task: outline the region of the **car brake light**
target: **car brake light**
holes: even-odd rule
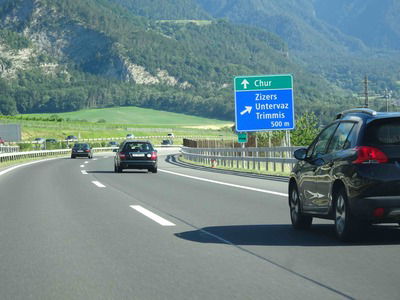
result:
[[[85,152],[90,152],[90,150],[88,149],[86,149]]]
[[[157,158],[157,152],[153,151],[151,155],[151,160],[156,160]]]
[[[126,155],[122,153],[120,153],[118,154],[120,159],[125,159],[126,157]]]
[[[373,216],[376,217],[381,218],[379,217],[383,217],[385,212],[384,208],[375,208],[373,212]]]
[[[360,146],[362,147],[357,147],[355,148],[357,152],[357,159],[352,163],[357,164],[368,164],[374,163],[378,164],[379,163],[386,163],[388,162],[388,158],[386,154],[380,150],[376,148],[367,146]]]

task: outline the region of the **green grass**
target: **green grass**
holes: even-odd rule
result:
[[[48,114],[33,114],[21,115],[26,116],[44,118],[49,117],[52,115],[56,115],[65,119],[78,120],[86,120],[90,122],[97,122],[104,119],[107,123],[120,124],[152,125],[183,126],[203,126],[212,125],[221,127],[230,125],[231,122],[205,118],[182,114],[135,107],[113,107],[115,108],[94,109],[90,109],[64,113]]]

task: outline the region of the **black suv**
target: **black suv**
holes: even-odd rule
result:
[[[344,241],[353,239],[361,228],[370,224],[379,223],[400,223],[400,113],[378,113],[369,109],[352,109],[340,113],[335,121],[329,125],[321,132],[307,149],[303,148],[295,151],[294,155],[299,161],[291,172],[289,184],[289,202],[292,225],[296,228],[306,229],[311,226],[313,217],[335,220],[335,230],[339,239]]]
[[[157,152],[151,143],[147,141],[129,140],[125,140],[120,146],[116,154],[114,162],[114,171],[119,173],[123,171],[123,169],[146,169],[153,173],[157,173]]]
[[[90,159],[94,158],[93,157],[93,154],[92,149],[90,145],[86,143],[75,143],[71,151],[71,158],[74,159],[77,157],[87,157]]]

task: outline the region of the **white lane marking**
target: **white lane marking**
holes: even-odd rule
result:
[[[85,167],[83,166],[85,165],[80,165],[81,168]]]
[[[162,172],[174,175],[179,176],[185,177],[202,181],[218,184],[248,190],[264,193],[269,194],[285,197],[289,196],[287,195],[289,194],[277,192],[269,190],[260,189],[246,186],[228,183],[199,177],[192,176],[184,174],[174,172],[160,169],[157,169],[161,172]]]
[[[83,163],[87,164],[90,162],[86,161]]]
[[[81,170],[81,173],[84,175],[88,175],[87,171],[85,170]]]
[[[9,172],[18,168],[34,164],[42,162],[54,160],[60,158],[49,158],[51,159],[46,159],[30,162],[23,164],[17,165],[9,168],[2,171],[0,171],[0,176],[5,174]]]
[[[141,206],[137,205],[131,205],[130,207],[135,210],[149,218],[154,221],[163,226],[176,226],[175,224],[161,217],[146,209]]]
[[[95,161],[99,159],[95,158],[92,160]]]
[[[93,184],[100,188],[105,188],[105,186],[101,183],[98,181],[92,181]]]

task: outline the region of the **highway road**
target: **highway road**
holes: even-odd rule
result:
[[[380,226],[369,230],[360,242],[349,244],[340,243],[336,240],[331,222],[316,219],[311,231],[296,231],[291,228],[286,194],[287,186],[285,179],[254,175],[236,174],[183,164],[176,160],[174,149],[161,149],[158,174],[129,170],[119,174],[113,173],[113,154],[97,154],[93,160],[60,158],[27,165],[6,172],[0,171],[0,299],[354,299],[400,299],[400,230],[395,226]]]

